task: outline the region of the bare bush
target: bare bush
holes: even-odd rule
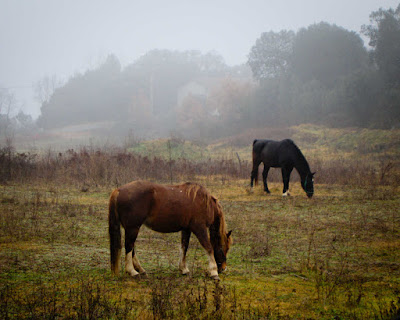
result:
[[[171,183],[197,179],[199,177],[220,177],[223,183],[232,179],[249,179],[251,170],[251,162],[246,160],[236,159],[237,155],[230,158],[191,160],[185,158],[169,159],[156,156],[145,156],[126,151],[122,148],[103,148],[83,147],[78,150],[70,149],[64,152],[56,152],[49,150],[43,154],[21,153],[15,152],[13,148],[7,147],[0,149],[0,183],[15,182],[52,182],[75,186],[84,192],[94,187],[115,187],[133,180],[144,179]],[[323,161],[317,158],[310,158],[311,170],[316,171],[316,183],[366,186],[387,185],[398,186],[400,182],[400,173],[396,162],[382,160],[377,166],[370,162],[337,158]],[[267,179],[272,182],[282,182],[280,169],[271,169]],[[294,182],[300,181],[299,176],[295,170],[290,178]],[[259,176],[261,176],[261,165]]]

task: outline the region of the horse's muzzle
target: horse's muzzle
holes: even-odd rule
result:
[[[226,262],[222,262],[224,263],[218,264],[218,271],[219,273],[223,272],[227,269],[227,265]]]

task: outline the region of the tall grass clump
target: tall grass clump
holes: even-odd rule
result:
[[[84,192],[90,188],[107,187],[115,187],[133,180],[141,179],[158,181],[167,183],[194,180],[200,177],[221,177],[221,181],[228,181],[234,179],[248,179],[251,171],[251,162],[246,160],[231,158],[190,160],[186,158],[169,158],[146,156],[125,151],[119,148],[111,148],[97,149],[89,147],[83,147],[78,150],[70,149],[64,152],[54,152],[50,150],[43,154],[20,153],[4,149],[0,150],[0,183],[17,182],[28,182],[59,183],[78,187]],[[317,172],[315,178],[317,183],[347,185],[370,186],[388,185],[397,187],[400,183],[400,170],[399,163],[392,159],[382,159],[377,163],[354,159],[344,159],[338,158],[327,160],[310,157],[309,161],[312,169]],[[271,170],[268,180],[272,182],[281,182],[281,177],[279,170]],[[290,180],[296,183],[299,179],[298,174],[294,171]]]

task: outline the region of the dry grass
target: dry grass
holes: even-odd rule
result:
[[[272,194],[266,195],[259,186],[249,192],[250,148],[242,143],[250,138],[246,134],[209,146],[197,144],[212,156],[178,157],[194,146],[184,141],[171,141],[164,154],[149,156],[131,153],[119,148],[98,149],[85,147],[60,153],[50,151],[37,154],[19,153],[11,148],[0,149],[0,319],[45,318],[92,319],[103,318],[126,319],[162,319],[166,318],[205,319],[390,319],[400,311],[400,215],[400,177],[397,145],[389,138],[399,133],[360,131],[337,131],[306,126],[291,129],[292,138],[299,137],[301,146],[313,170],[317,171],[314,197],[310,201],[301,189],[296,172],[292,177],[290,198],[281,197],[282,185],[279,170],[271,170],[269,184]],[[107,213],[109,193],[115,187],[135,179],[146,179],[163,183],[190,181],[202,184],[221,200],[229,229],[233,229],[234,244],[228,258],[228,269],[218,284],[206,276],[207,258],[196,238],[192,238],[188,254],[189,276],[180,276],[178,268],[180,234],[159,234],[142,227],[135,249],[150,278],[135,281],[124,275],[112,278],[109,268]],[[280,136],[283,131],[258,132]],[[332,149],[331,135],[335,137],[335,149]],[[383,144],[377,138],[387,135]],[[363,141],[374,142],[369,148]]]
[[[329,186],[317,184],[315,197],[311,200],[307,199],[297,182],[293,184],[292,197],[283,199],[280,194],[280,183],[271,183],[272,194],[267,196],[258,188],[252,193],[247,193],[245,180],[204,177],[199,179],[220,199],[225,211],[229,228],[234,230],[234,245],[228,257],[228,271],[222,275],[222,283],[216,284],[205,277],[207,264],[205,255],[196,238],[192,239],[188,258],[191,274],[187,277],[180,276],[177,266],[179,251],[179,234],[159,234],[142,228],[137,244],[138,255],[150,278],[136,282],[124,276],[114,278],[110,276],[106,217],[107,211],[108,189],[83,192],[78,188],[64,188],[60,186],[15,184],[0,187],[0,205],[2,213],[0,223],[1,252],[0,257],[1,285],[0,308],[2,318],[143,318],[210,318],[327,319],[336,318],[367,319],[388,319],[399,309],[400,267],[397,259],[400,254],[400,218],[398,214],[400,198],[387,187],[355,189],[349,186]]]

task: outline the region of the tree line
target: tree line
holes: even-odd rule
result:
[[[254,100],[251,109],[255,109],[252,115],[254,123],[268,123],[294,124],[305,122],[314,122],[336,127],[353,126],[390,128],[399,126],[400,113],[400,4],[396,10],[378,10],[370,15],[371,25],[362,26],[362,33],[369,38],[369,49],[365,48],[360,35],[337,26],[322,22],[301,29],[296,33],[292,31],[270,32],[263,33],[251,49],[248,62],[255,78],[261,83],[253,96]]]
[[[398,127],[400,122],[400,5],[395,9],[379,10],[370,14],[370,24],[361,27],[361,34],[370,40],[366,49],[360,34],[326,22],[317,23],[296,31],[288,30],[263,32],[250,49],[247,63],[239,66],[227,66],[221,56],[215,52],[205,53],[190,51],[153,50],[123,68],[116,56],[111,55],[99,66],[70,78],[65,84],[54,86],[55,79],[47,79],[36,86],[37,95],[42,97],[41,113],[36,125],[45,129],[59,128],[64,126],[94,122],[111,122],[116,133],[125,134],[132,130],[137,134],[150,137],[176,133],[195,138],[213,138],[234,134],[248,128],[270,126],[288,126],[304,123],[314,123],[334,127],[346,127],[350,126],[386,128]]]
[[[209,112],[209,97],[212,93],[212,86],[216,83],[220,84],[222,80],[247,71],[245,66],[230,67],[225,64],[222,57],[218,54],[213,52],[203,54],[197,51],[187,51],[183,52],[164,50],[152,50],[131,64],[122,68],[117,56],[111,55],[98,67],[83,74],[78,74],[73,77],[64,85],[55,89],[52,95],[42,105],[38,125],[46,129],[55,128],[75,124],[99,121],[111,121],[115,123],[114,129],[122,132],[131,129],[140,133],[151,131],[155,134],[164,134],[177,128],[189,129],[195,121],[201,121]],[[186,85],[194,81],[205,84],[207,91],[203,94],[197,94],[189,91],[182,101],[178,104],[180,90]]]

